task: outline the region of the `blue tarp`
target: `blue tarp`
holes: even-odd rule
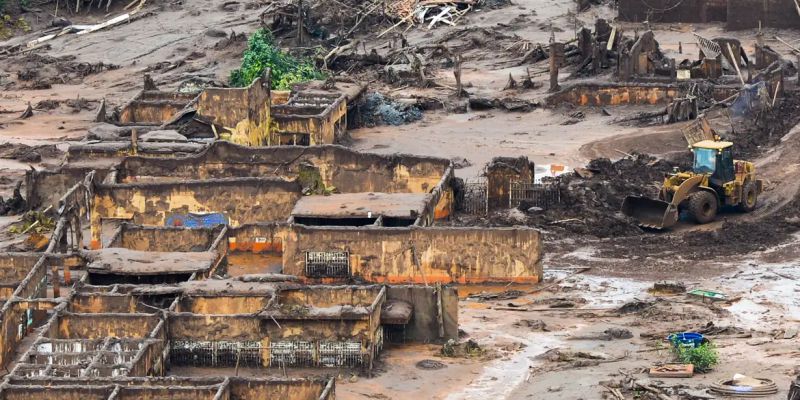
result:
[[[187,214],[174,214],[167,217],[166,224],[168,226],[180,226],[192,228],[211,227],[219,225],[227,225],[228,222],[226,217],[221,213],[189,213]]]
[[[734,100],[729,109],[733,117],[753,117],[760,112],[764,110],[771,101],[766,82],[762,82],[764,81],[744,86],[739,92],[739,96]]]

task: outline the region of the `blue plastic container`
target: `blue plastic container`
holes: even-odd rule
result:
[[[668,336],[668,340],[675,345],[689,346],[693,347],[697,347],[701,345],[704,340],[704,336],[702,334],[691,332],[685,332],[683,333],[678,333]]]

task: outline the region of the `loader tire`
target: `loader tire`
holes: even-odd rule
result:
[[[757,203],[758,193],[756,186],[752,181],[747,181],[743,186],[741,194],[742,196],[738,209],[743,212],[749,212],[753,211],[756,207]]]
[[[718,202],[715,195],[707,191],[698,191],[690,196],[689,200],[688,209],[692,217],[697,223],[702,224],[712,222],[716,217],[718,206]]]

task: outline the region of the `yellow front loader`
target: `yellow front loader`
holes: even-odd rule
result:
[[[638,221],[641,226],[656,229],[668,228],[677,223],[681,211],[686,211],[696,222],[701,224],[713,221],[719,209],[725,206],[734,206],[745,212],[749,212],[756,208],[758,195],[762,192],[762,181],[757,179],[754,163],[733,159],[731,142],[708,140],[703,140],[690,145],[694,156],[693,170],[685,172],[674,172],[665,178],[657,200],[636,196],[629,196],[623,201],[622,212]]]

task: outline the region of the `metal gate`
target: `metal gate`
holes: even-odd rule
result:
[[[543,209],[547,209],[556,204],[560,203],[560,192],[557,184],[551,183],[536,183],[512,181],[510,184],[509,199],[509,206],[512,208],[518,207],[523,202],[530,207],[538,207]]]
[[[320,252],[310,251],[306,253],[305,277],[314,278],[345,278],[350,276],[350,272],[349,253],[340,251],[326,252]]]
[[[486,215],[488,212],[488,187],[486,178],[482,177],[467,179],[464,185],[464,212],[477,215]]]

